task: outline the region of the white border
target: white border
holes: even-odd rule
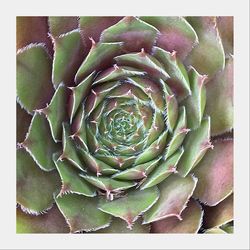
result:
[[[10,0],[2,2],[1,11],[1,65],[1,145],[1,179],[0,183],[1,201],[0,212],[1,216],[0,233],[0,248],[9,249],[32,249],[36,248],[43,249],[158,249],[249,249],[249,140],[249,30],[249,0],[209,0],[205,1],[197,0],[165,0],[141,1],[117,0],[95,1],[77,0],[67,1],[63,0],[57,1],[46,0],[40,1],[15,1]],[[137,15],[163,15],[167,16],[184,15],[235,15],[235,138],[235,216],[236,220],[235,232],[232,236],[227,234],[219,235],[212,234],[202,235],[118,235],[79,234],[73,235],[15,235],[15,17],[19,15]]]

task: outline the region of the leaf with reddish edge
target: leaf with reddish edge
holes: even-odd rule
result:
[[[64,216],[70,228],[70,232],[73,233],[79,232],[86,231],[86,232],[93,231],[107,227],[108,227],[111,221],[111,216],[103,212],[98,209],[98,205],[99,199],[96,197],[86,197],[82,195],[72,194],[68,194],[61,197],[54,198],[59,209]]]
[[[77,84],[81,81],[87,76],[95,70],[97,72],[101,70],[105,69],[111,66],[113,62],[113,58],[116,56],[121,54],[122,43],[118,42],[119,43],[98,43],[96,44],[93,40],[91,49],[89,53],[79,68],[75,76],[75,81]]]
[[[126,223],[125,221],[120,219],[120,218],[113,217],[112,220],[112,221],[109,227],[97,231],[94,233],[104,233],[113,234],[122,233],[122,234],[126,233],[131,234],[138,233],[142,234],[143,233],[145,234],[150,232],[150,226],[148,225],[141,225],[141,218],[136,221],[133,225],[132,230],[126,227]]]
[[[84,58],[82,55],[84,50],[84,47],[81,39],[79,30],[73,30],[73,31],[63,34],[58,37],[53,38],[54,50],[55,51],[53,59],[52,78],[52,82],[56,88],[62,82],[68,86],[74,86],[74,77]]]
[[[225,54],[226,56],[232,54],[233,54],[233,42],[234,35],[233,31],[234,27],[234,17],[232,16],[221,16],[217,17],[217,23],[220,36],[222,40],[223,45]]]
[[[26,134],[28,131],[29,126],[32,118],[32,116],[27,113],[19,104],[20,103],[16,103],[16,141],[18,142],[22,142],[25,138]]]
[[[53,155],[53,159],[55,163],[57,169],[60,175],[62,182],[62,187],[59,196],[69,193],[73,193],[80,194],[85,195],[83,196],[94,197],[96,194],[96,189],[88,183],[82,178],[78,175],[82,172],[78,170],[67,160],[62,161],[58,159],[60,155],[58,152]]]
[[[34,17],[36,16],[17,16],[16,19],[16,45],[17,49],[20,49],[32,43],[45,43],[46,48],[49,50],[49,54],[53,56],[53,47],[51,39],[48,36],[48,22],[47,24],[48,18],[46,17],[40,16]]]
[[[204,218],[203,227],[207,229],[208,228],[218,227],[223,225],[233,220],[233,194],[231,194],[231,195],[215,206],[209,207],[210,206],[205,206],[204,209],[205,215],[204,213]]]
[[[181,215],[183,220],[179,220],[179,219],[175,217],[171,217],[158,221],[152,223],[151,228],[151,233],[183,233],[187,234],[188,233],[193,234],[197,233],[201,226],[202,222],[202,218],[204,213],[201,206],[195,200],[191,199],[188,203],[187,206]]]
[[[153,46],[156,40],[159,31],[154,27],[135,17],[129,17],[124,17],[124,18],[116,24],[108,28],[102,32],[100,40],[102,42],[124,42],[124,50],[127,52],[135,52],[140,50],[143,48],[150,53]]]
[[[81,16],[79,20],[79,26],[80,30],[83,40],[86,45],[86,50],[88,53],[90,49],[92,44],[89,38],[93,39],[97,42],[99,42],[102,31],[106,29],[120,21],[123,17],[115,16]]]
[[[72,92],[70,98],[69,106],[70,106],[69,110],[70,116],[70,123],[72,123],[73,118],[81,103],[90,93],[89,94],[92,85],[95,72],[93,72],[75,87],[72,87],[70,88]]]
[[[16,173],[17,183],[17,202],[22,206],[24,211],[33,214],[38,214],[50,208],[54,202],[53,197],[53,193],[60,191],[60,179],[58,173],[55,171],[49,172],[45,172],[40,169],[29,154],[23,149],[18,149],[16,153],[17,161],[17,169]]]
[[[181,104],[185,106],[186,107],[187,117],[187,125],[189,129],[197,129],[200,125],[202,120],[205,107],[206,103],[206,89],[204,85],[207,78],[207,76],[205,75],[200,75],[192,66],[189,71],[190,87],[192,91],[191,93]]]
[[[205,111],[205,113],[211,116],[211,133],[213,136],[222,134],[229,131],[233,128],[233,72],[234,68],[233,63],[233,57],[230,56],[226,61],[226,63],[224,71],[220,72],[206,84],[207,94],[207,101]]]
[[[175,51],[177,52],[177,56],[182,60],[188,55],[193,48],[198,42],[198,38],[196,33],[190,24],[182,17],[162,17],[160,16],[156,17],[150,16],[145,17],[140,17],[140,19],[152,25],[157,28],[161,32],[159,33],[156,45],[165,50],[170,52]]]
[[[214,149],[207,152],[202,160],[194,170],[194,174],[199,180],[196,189],[194,193],[194,197],[198,199],[205,204],[211,206],[215,206],[224,199],[232,192],[233,186],[233,143],[232,139],[228,139],[214,142]]]
[[[207,117],[203,119],[199,128],[190,132],[189,133],[185,138],[183,145],[184,149],[184,152],[177,166],[177,170],[180,175],[184,177],[196,166],[205,154],[208,149],[213,147],[210,141],[210,119],[211,118]]]
[[[129,192],[126,196],[117,199],[113,201],[107,202],[101,202],[99,206],[99,209],[104,212],[110,214],[115,217],[118,217],[126,221],[129,229],[132,229],[133,223],[138,219],[139,215],[140,215],[147,211],[156,203],[159,198],[159,192],[156,186],[152,188],[144,190],[137,190]]]
[[[188,22],[192,25],[196,32],[199,38],[199,43],[192,51],[186,59],[185,62],[186,65],[191,65],[201,74],[205,74],[210,77],[219,71],[224,69],[225,63],[225,57],[223,48],[220,36],[218,30],[216,21],[216,17],[208,17],[202,16],[204,17],[187,17]]]
[[[23,213],[20,208],[17,208],[16,215],[16,233],[19,234],[43,233],[69,233],[69,228],[65,220],[65,219],[61,213],[58,209],[56,205],[54,205],[49,211],[44,214],[42,214],[38,216],[31,215]]]
[[[27,134],[25,140],[20,145],[20,146],[25,148],[30,154],[34,160],[41,169],[45,171],[50,171],[56,168],[55,167],[52,157],[53,153],[58,152],[61,148],[60,144],[56,144],[50,135],[50,130],[48,122],[44,116],[40,115],[36,112],[33,117]]]
[[[50,33],[53,37],[57,37],[61,35],[62,34],[64,34],[78,28],[78,17],[74,16],[49,16],[48,19],[48,24]]]
[[[192,195],[197,183],[197,178],[190,175],[184,178],[179,176],[175,174],[173,174],[164,181],[159,184],[158,187],[160,191],[160,198],[152,208],[144,214],[144,224],[145,224],[164,219],[168,217],[172,217],[174,216],[181,220],[181,213],[185,208],[187,203]],[[145,189],[145,191],[147,190],[149,189]]]
[[[43,108],[50,100],[54,92],[53,86],[51,80],[52,61],[47,52],[43,44],[31,44],[24,48],[18,51],[17,55],[16,64],[17,71],[16,76],[16,82],[17,100],[20,104],[27,112],[32,113],[36,109]]]

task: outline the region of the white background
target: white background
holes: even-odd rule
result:
[[[53,249],[175,249],[249,249],[249,117],[249,0],[188,0],[184,1],[176,0],[147,0],[141,1],[135,0],[131,1],[127,0],[120,1],[101,0],[97,1],[75,0],[68,1],[56,0],[24,1],[26,0],[12,1],[1,1],[1,20],[0,24],[1,30],[0,62],[1,66],[0,101],[1,132],[0,151],[0,188],[1,192],[0,199],[0,249],[7,249]],[[15,115],[15,18],[19,15],[108,15],[163,15],[167,16],[184,15],[229,15],[235,17],[235,119],[235,208],[235,233],[222,235],[210,234],[204,235],[118,235],[101,235],[87,234],[65,235],[19,235],[15,233]]]

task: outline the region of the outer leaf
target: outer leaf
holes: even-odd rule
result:
[[[170,176],[158,186],[160,191],[160,197],[156,204],[148,211],[144,215],[144,224],[150,223],[156,221],[164,219],[168,217],[172,217],[174,216],[181,219],[181,214],[185,207],[189,199],[192,195],[196,185],[197,179],[191,176],[183,178],[173,174]]]
[[[25,140],[21,145],[22,146],[29,152],[32,157],[42,170],[49,171],[54,169],[55,167],[54,163],[52,159],[52,155],[60,149],[60,145],[56,144],[53,140],[50,135],[50,129],[47,120],[41,115],[40,115],[36,112],[33,117],[27,134]]]
[[[16,233],[20,234],[21,233],[29,234],[34,233],[68,233],[69,229],[67,224],[64,218],[56,206],[55,204],[47,213],[38,216],[34,216],[23,213],[19,207],[16,212]]]
[[[204,232],[206,234],[225,234],[227,233],[223,230],[219,228],[215,228],[217,227],[210,229],[209,229]]]
[[[156,27],[160,32],[160,34],[157,40],[157,46],[163,49],[171,52],[176,51],[179,58],[183,60],[189,53],[192,49],[198,42],[198,38],[195,31],[189,23],[182,17],[164,17],[156,16],[158,17],[150,16],[146,17],[139,18],[150,24]]]
[[[17,160],[17,202],[23,206],[28,212],[33,213],[39,213],[51,207],[53,203],[53,193],[59,191],[60,187],[60,179],[57,172],[52,172],[48,173],[41,170],[37,165],[29,154],[23,149],[19,149],[16,154]]]
[[[224,133],[232,129],[233,127],[233,58],[229,57],[226,61],[226,65],[224,71],[218,73],[212,80],[208,82],[206,86],[207,90],[207,103],[205,112],[211,116],[211,131],[212,135],[216,135]]]
[[[217,204],[231,193],[233,188],[233,140],[227,140],[225,141],[218,141],[214,143],[214,149],[208,152],[204,157],[198,166],[195,168],[194,173],[199,180],[197,187],[194,193],[194,197],[199,198],[199,200],[208,205],[213,206]]]
[[[93,231],[109,226],[111,218],[108,214],[101,212],[98,208],[97,210],[98,204],[98,197],[91,198],[80,195],[74,194],[69,194],[61,197],[57,197],[55,200],[60,210],[66,219],[70,227],[70,232]]]
[[[200,228],[202,223],[203,211],[199,203],[193,200],[190,200],[185,209],[182,213],[182,218],[181,222],[178,218],[174,217],[167,218],[162,220],[158,221],[152,223],[151,232],[154,233],[186,233],[184,234],[191,233],[197,233]]]
[[[36,109],[43,108],[48,103],[52,96],[54,91],[53,86],[51,82],[51,69],[52,63],[51,59],[45,49],[44,44],[31,44],[18,52],[16,61],[17,63],[16,85],[18,101],[30,114]]]
[[[143,190],[139,190],[133,191],[127,194],[127,196],[120,198],[110,202],[104,203],[99,206],[99,209],[104,212],[120,218],[126,221],[128,225],[128,228],[132,229],[133,222],[135,222],[138,218],[138,216],[152,207],[158,199],[159,197],[159,193],[157,187],[152,187],[154,188]]]

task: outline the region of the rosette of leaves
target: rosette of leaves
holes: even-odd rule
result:
[[[232,96],[233,72],[232,17],[24,17],[17,17],[17,24],[17,156],[17,233],[74,233],[78,232],[115,233],[221,233],[232,232],[233,222],[233,187]]]

